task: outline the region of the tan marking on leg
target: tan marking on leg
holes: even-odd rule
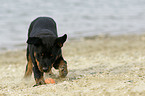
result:
[[[30,55],[29,53],[29,58],[28,56],[29,60],[27,64],[27,67],[25,73],[24,78],[31,77],[32,73],[33,63],[32,65],[32,60]]]
[[[41,71],[42,72],[39,61],[36,59],[35,58],[39,71]]]
[[[67,66],[67,63],[63,60],[61,60],[59,66],[59,76],[63,78],[67,76],[66,75],[68,74]]]
[[[36,56],[36,52],[34,52],[35,61],[36,61],[39,71],[41,71],[42,72],[39,61],[37,60]]]
[[[36,52],[34,52],[34,57],[36,57]]]

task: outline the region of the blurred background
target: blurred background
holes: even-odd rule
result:
[[[69,39],[74,38],[80,38],[86,36],[90,36],[106,34],[112,35],[129,34],[140,34],[145,33],[145,0],[32,0],[0,0],[0,50],[10,50],[17,49],[26,48],[25,43],[27,39],[27,31],[31,21],[40,16],[47,16],[51,17],[56,21],[59,35],[63,35],[63,34],[67,33]]]

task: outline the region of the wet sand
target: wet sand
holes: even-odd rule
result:
[[[104,36],[88,37],[77,40],[68,41],[63,48],[63,53],[64,57],[68,63],[68,68],[69,72],[66,78],[62,79],[58,77],[58,70],[52,69],[55,75],[53,78],[56,82],[56,84],[51,84],[43,85],[36,87],[32,87],[35,83],[34,79],[32,74],[31,80],[23,80],[25,70],[26,60],[25,54],[25,50],[11,51],[3,53],[0,53],[0,96],[25,96],[23,95],[30,96],[41,96],[39,95],[46,96],[104,96],[128,96],[126,95],[135,96],[145,96],[145,35],[128,35],[126,36]]]

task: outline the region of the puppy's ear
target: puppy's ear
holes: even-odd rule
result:
[[[54,45],[55,43],[55,47],[56,46],[61,48],[62,47],[64,42],[66,41],[67,37],[67,35],[65,33],[62,37],[58,37],[55,41]]]
[[[38,37],[29,37],[27,41],[28,44],[31,44],[37,46],[42,45],[42,39],[41,39]]]

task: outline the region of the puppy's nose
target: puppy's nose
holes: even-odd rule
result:
[[[46,67],[44,67],[42,68],[44,72],[47,72],[48,68]]]

